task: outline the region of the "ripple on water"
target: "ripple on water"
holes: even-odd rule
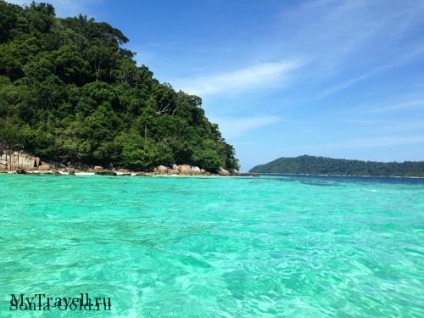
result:
[[[114,317],[408,317],[424,317],[424,196],[424,183],[353,178],[296,177],[224,178],[199,179],[193,178],[133,178],[8,176],[0,176],[0,188],[3,198],[0,202],[0,288],[5,296],[0,299],[0,316],[9,315],[9,293],[44,293],[54,296],[77,296],[81,293],[88,293],[94,297],[103,295],[112,298]],[[82,313],[76,315],[86,317],[104,317],[104,313]],[[52,317],[75,317],[73,312],[56,313]],[[21,313],[21,317],[34,317],[37,313]]]

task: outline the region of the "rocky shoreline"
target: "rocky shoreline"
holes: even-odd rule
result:
[[[251,173],[247,174],[243,174],[236,170],[230,171],[220,167],[213,173],[196,166],[191,166],[187,164],[177,165],[175,164],[169,167],[162,165],[156,167],[151,171],[133,171],[125,169],[106,169],[100,166],[97,166],[80,169],[69,166],[70,167],[63,166],[57,169],[51,164],[41,161],[40,158],[29,155],[21,151],[4,151],[0,156],[0,173],[17,174],[55,175],[94,175],[117,176],[239,176],[244,175],[256,176],[257,174]]]
[[[120,169],[106,170],[108,169],[98,170],[90,169],[86,170],[82,170],[71,168],[64,168],[62,169],[34,170],[28,170],[20,169],[9,171],[4,169],[0,170],[0,174],[14,174],[37,175],[55,175],[62,176],[60,175],[73,176],[91,176],[95,175],[106,176],[141,176],[150,177],[154,176],[173,177],[211,177],[234,176],[259,176],[255,173],[230,173],[224,169],[219,171],[225,170],[227,172],[221,173],[211,173],[207,172],[203,173],[189,173],[185,172],[183,173],[172,171],[174,169],[170,169],[166,172],[155,171],[151,172],[133,171],[124,169]]]

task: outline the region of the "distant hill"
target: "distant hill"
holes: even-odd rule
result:
[[[337,175],[355,175],[378,176],[411,176],[424,177],[424,161],[416,162],[402,162],[404,163],[392,162],[388,163],[356,160],[337,159],[322,157],[304,155],[299,157],[289,158],[283,157],[262,165],[258,165],[252,168],[249,172],[258,173],[277,173],[300,174],[314,174]]]

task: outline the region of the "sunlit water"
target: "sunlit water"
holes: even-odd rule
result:
[[[278,176],[253,178],[178,178],[0,175],[0,317],[324,317],[424,317],[424,181],[419,179],[390,179],[299,177]],[[52,297],[78,297],[82,292],[94,297],[110,297],[112,306],[110,311],[61,311],[56,308],[49,311],[10,311],[11,294],[30,296],[40,292]]]

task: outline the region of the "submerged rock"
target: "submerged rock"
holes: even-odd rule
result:
[[[111,176],[117,176],[117,173],[113,171],[108,170],[104,170],[102,171],[96,171],[95,173],[96,175]]]

